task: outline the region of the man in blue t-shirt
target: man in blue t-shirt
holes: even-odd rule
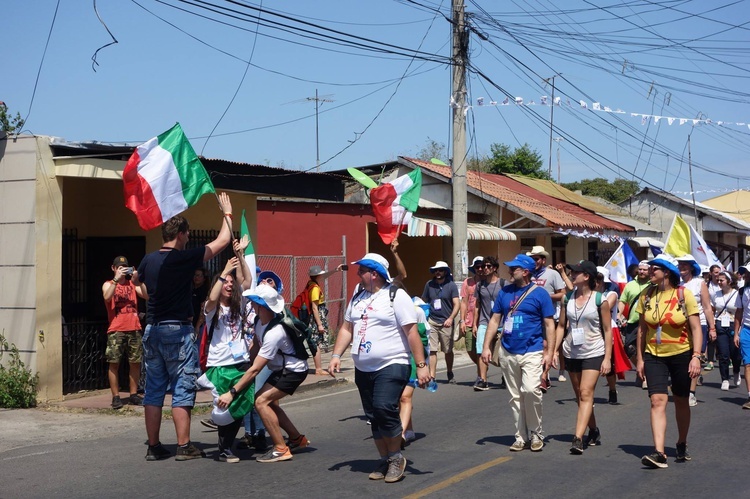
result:
[[[434,380],[436,373],[438,351],[442,351],[445,355],[448,382],[452,384],[456,383],[452,369],[454,357],[453,348],[453,330],[454,320],[460,311],[460,303],[458,289],[452,278],[448,264],[443,261],[439,261],[429,269],[434,277],[426,283],[421,297],[424,302],[429,304],[430,308],[428,321],[430,325],[429,339],[430,353],[430,375]]]
[[[192,294],[192,281],[195,270],[202,267],[204,262],[218,255],[230,243],[232,208],[229,197],[225,192],[218,197],[223,214],[220,231],[215,240],[204,246],[186,249],[189,238],[189,223],[181,214],[171,218],[162,225],[163,246],[157,251],[148,254],[143,258],[133,281],[135,285],[145,283],[148,292],[147,325],[142,339],[146,369],[146,384],[144,402],[145,421],[148,438],[147,461],[154,461],[167,458],[172,455],[160,442],[159,437],[164,399],[168,387],[172,387],[172,413],[178,445],[175,459],[181,461],[204,457],[204,453],[190,443],[191,412],[194,405],[196,380],[200,373],[197,347],[194,341]]]
[[[532,283],[532,273],[535,268],[535,261],[527,255],[518,254],[513,261],[504,262],[509,268],[512,284],[506,286],[499,292],[492,310],[493,314],[488,326],[483,347],[482,360],[488,364],[492,357],[491,342],[500,331],[499,363],[511,397],[510,403],[516,426],[515,441],[509,450],[520,451],[530,446],[532,451],[541,451],[543,447],[541,378],[547,365],[552,362],[555,341],[554,320],[555,307],[548,292]],[[547,341],[546,349],[544,344],[545,336]]]

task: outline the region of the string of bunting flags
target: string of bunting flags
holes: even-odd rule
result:
[[[516,97],[512,100],[508,97],[499,103],[493,100],[486,101],[484,97],[477,97],[476,102],[476,107],[515,106],[554,106],[578,107],[585,110],[617,114],[628,114],[632,117],[636,118],[640,117],[642,125],[647,125],[651,119],[656,125],[663,119],[670,125],[677,123],[681,125],[689,124],[693,126],[704,125],[711,125],[720,126],[733,125],[750,128],[750,123],[719,120],[664,116],[630,112],[625,111],[619,108],[613,109],[598,102],[592,102],[590,107],[588,101],[580,100],[576,103],[567,98],[564,103],[561,97],[555,97],[553,101],[547,96],[541,96],[538,103],[534,100],[527,101],[522,97]],[[450,101],[450,107],[455,108],[459,106],[452,95]],[[465,115],[472,106],[467,104],[464,108]]]

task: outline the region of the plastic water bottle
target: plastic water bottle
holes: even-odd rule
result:
[[[433,393],[437,391],[438,387],[438,385],[435,379],[431,379],[426,388],[428,391]]]

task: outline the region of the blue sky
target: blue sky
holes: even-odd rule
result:
[[[262,27],[249,17],[259,11],[219,0],[209,3],[234,10],[232,19],[177,0],[97,0],[99,14],[119,43],[98,51],[96,72],[92,70],[92,55],[111,40],[89,1],[61,0],[32,104],[32,94],[58,0],[6,1],[0,23],[4,52],[0,99],[27,118],[26,130],[73,141],[142,142],[180,122],[197,150],[208,157],[302,169],[315,168],[315,104],[304,99],[318,93],[334,101],[320,106],[320,155],[324,170],[379,163],[403,155],[416,155],[429,138],[449,144],[450,69],[445,64],[450,52],[449,1],[423,0],[245,2],[292,18],[262,14]],[[539,105],[542,96],[551,97],[551,88],[542,80],[553,75],[562,106],[555,108],[553,137],[559,137],[562,182],[602,176],[611,179],[619,176],[688,196],[687,138],[690,133],[695,190],[701,200],[735,188],[750,188],[750,129],[749,94],[745,92],[750,69],[749,2],[653,1],[479,1],[466,3],[472,25],[468,123],[472,155],[489,154],[491,143],[530,144],[548,165],[550,107]],[[384,54],[299,36],[276,28],[279,23],[350,40],[371,47],[387,48],[399,54]],[[491,99],[500,102],[522,96],[525,105],[489,106]],[[621,114],[592,111],[593,102],[625,112]],[[679,119],[711,119],[711,124],[679,124]],[[557,176],[557,142],[552,151],[553,177]],[[220,20],[224,25],[180,10],[175,7]],[[670,126],[666,117],[678,118]],[[643,114],[651,116],[642,126]]]

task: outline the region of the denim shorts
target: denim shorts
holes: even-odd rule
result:
[[[371,372],[365,372],[355,368],[355,382],[359,390],[361,400],[366,417],[371,423],[372,434],[374,439],[385,437],[393,438],[401,435],[402,429],[399,412],[401,394],[408,381],[411,367],[407,364],[391,364],[377,371]]]
[[[163,406],[165,395],[169,387],[172,391],[172,407],[193,407],[195,402],[196,386],[196,381],[200,373],[198,358],[198,350],[193,339],[194,330],[192,324],[178,323],[160,323],[155,325],[147,325],[143,339],[143,347],[146,370],[146,377],[145,396],[142,404],[152,406]]]

